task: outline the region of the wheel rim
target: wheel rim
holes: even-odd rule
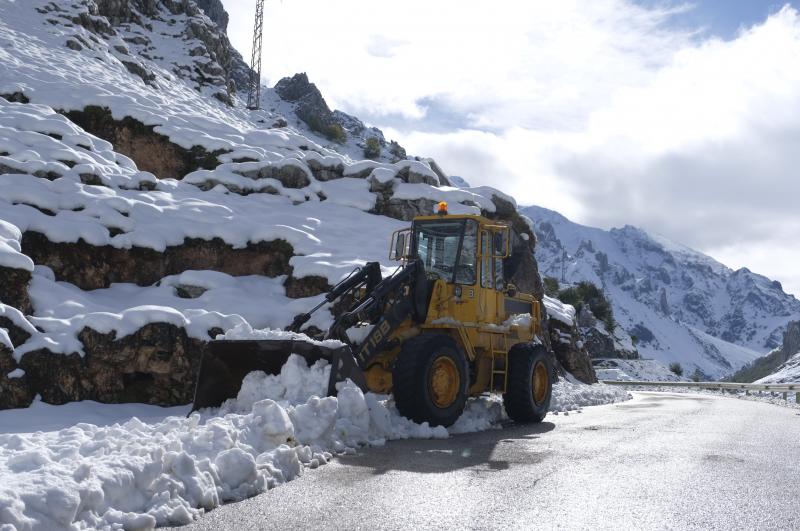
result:
[[[440,356],[434,360],[430,372],[430,392],[432,401],[435,406],[439,408],[446,408],[453,404],[457,397],[460,385],[460,377],[457,366],[451,358],[444,356]]]
[[[549,378],[546,366],[543,362],[540,361],[535,364],[532,376],[532,391],[534,403],[537,405],[541,405],[546,398]]]

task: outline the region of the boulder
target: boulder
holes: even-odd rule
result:
[[[546,330],[551,349],[555,355],[556,359],[562,368],[584,383],[597,383],[597,377],[589,355],[582,342],[577,328],[574,324],[571,328],[557,319],[548,319]]]
[[[273,88],[281,99],[295,104],[295,114],[309,126],[313,131],[322,132],[328,126],[335,123],[332,112],[328,106],[316,85],[310,82],[306,73],[298,73],[291,77],[282,78]]]

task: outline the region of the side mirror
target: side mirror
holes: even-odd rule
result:
[[[409,244],[410,230],[406,229],[405,230],[397,231],[393,233],[390,251],[390,259],[395,260],[401,260],[407,257],[407,245]]]

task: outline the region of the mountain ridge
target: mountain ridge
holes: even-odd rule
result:
[[[637,348],[645,355],[666,363],[677,362],[684,364],[688,374],[695,370],[708,377],[724,377],[779,345],[787,323],[800,315],[800,301],[783,291],[780,283],[744,268],[734,270],[711,257],[660,235],[654,235],[631,225],[606,230],[577,224],[555,211],[535,206],[521,207],[521,212],[533,219],[539,241],[536,252],[542,274],[572,282],[588,280],[603,288],[610,297],[618,320],[625,330],[638,338]]]

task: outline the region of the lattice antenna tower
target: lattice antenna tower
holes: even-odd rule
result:
[[[251,110],[255,110],[260,108],[261,67],[262,50],[263,20],[264,0],[256,0],[256,7],[254,31],[250,69],[248,100],[247,108]]]

